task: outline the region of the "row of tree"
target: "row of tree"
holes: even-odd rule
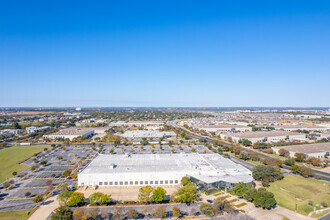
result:
[[[274,197],[274,194],[268,191],[264,188],[255,189],[251,184],[237,183],[233,188],[233,190],[234,194],[241,198],[243,198],[253,203],[256,207],[269,208],[274,207],[272,206],[276,205],[276,201]]]

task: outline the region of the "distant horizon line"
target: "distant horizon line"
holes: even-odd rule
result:
[[[0,109],[39,109],[37,108],[46,109],[71,109],[80,108],[84,109],[105,108],[176,108],[183,109],[188,108],[212,109],[216,108],[218,109],[225,108],[231,108],[238,109],[242,108],[249,109],[253,108],[272,109],[330,109],[330,106],[312,106],[304,107],[284,106],[277,107],[271,106],[237,106],[239,107],[233,106],[226,106],[222,107],[208,106],[203,107],[191,106],[180,107],[176,106],[58,106],[60,107],[52,106],[22,106],[6,106],[4,107],[0,106]]]

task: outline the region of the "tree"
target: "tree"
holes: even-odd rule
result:
[[[266,165],[272,166],[275,167],[279,167],[283,164],[282,163],[279,159],[271,158],[270,157],[268,158],[263,159],[263,163]]]
[[[191,182],[190,178],[188,177],[183,177],[181,180],[181,184],[184,186]]]
[[[25,195],[25,197],[27,197],[31,196],[31,192],[26,192]]]
[[[154,191],[152,197],[152,202],[157,203],[162,202],[164,199],[166,194],[166,190],[165,189],[161,187],[157,187]]]
[[[58,195],[57,200],[59,201],[60,205],[65,206],[71,197],[73,193],[73,191],[69,191],[67,190],[62,193]]]
[[[150,186],[143,186],[145,187],[141,187],[139,190],[138,198],[140,202],[145,203],[149,203],[153,200],[152,199],[154,188]]]
[[[252,145],[252,142],[249,140],[246,139],[242,141],[242,143],[244,146],[248,146]]]
[[[41,165],[45,165],[49,162],[45,160],[43,161],[41,161],[40,163]]]
[[[283,148],[282,147],[279,151],[279,155],[281,156],[288,157],[290,156],[290,152],[286,150]]]
[[[197,149],[193,148],[192,147],[191,152],[195,152],[196,150]]]
[[[195,184],[191,182],[178,189],[178,191],[173,194],[175,199],[177,202],[190,203],[194,201],[199,198],[199,195]]]
[[[318,158],[312,157],[308,159],[308,162],[312,164],[314,166],[320,166],[321,164],[321,160]]]
[[[89,196],[90,204],[93,205],[101,205],[105,204],[110,203],[111,199],[111,195],[107,195],[99,192],[95,192],[97,193],[94,193]]]
[[[15,170],[12,174],[13,176],[17,175],[17,172]]]
[[[10,185],[10,183],[8,182],[4,182],[3,185],[4,188],[8,188]]]
[[[86,211],[82,208],[77,208],[73,216],[73,219],[76,220],[87,220],[87,215]]]
[[[32,201],[35,203],[38,203],[42,201],[43,201],[43,196],[41,195],[39,195],[35,197],[34,198]]]
[[[62,176],[65,177],[66,177],[70,176],[70,175],[72,171],[71,169],[67,169],[63,172]]]
[[[251,202],[253,201],[257,192],[257,191],[254,187],[250,186],[245,192],[243,196],[243,198]]]
[[[295,160],[298,162],[304,162],[306,159],[307,157],[308,156],[302,153],[295,153]]]
[[[200,211],[204,214],[208,216],[213,216],[214,214],[214,210],[211,204],[208,203],[204,203],[200,205]]]
[[[56,209],[54,214],[52,215],[51,220],[72,220],[73,218],[72,214],[73,214],[71,210],[69,208],[61,206],[62,207],[60,207]]]
[[[261,165],[257,165],[259,166],[254,167],[252,171],[252,175],[255,180],[257,180],[261,181],[267,177],[273,177],[273,180],[279,180],[283,178],[283,173],[279,170],[281,169],[269,166]]]
[[[270,192],[269,192],[264,188],[259,188],[254,198],[254,200],[253,202],[255,206],[265,208],[269,208],[275,205],[276,203],[276,199],[275,201],[274,194]]]
[[[85,204],[85,200],[84,195],[83,193],[75,192],[73,192],[73,193],[68,202],[67,201],[67,206],[71,207],[80,206],[84,205]]]
[[[304,177],[310,177],[314,175],[314,171],[311,169],[307,167],[301,166],[300,169],[300,171],[299,171],[302,175]]]
[[[124,209],[121,207],[116,207],[113,214],[112,218],[116,220],[121,220],[123,219],[125,215],[124,214]]]
[[[240,182],[236,184],[235,185],[233,188],[233,190],[234,194],[238,196],[239,197],[243,197],[244,194],[247,189],[246,183],[245,185],[243,182]]]
[[[252,152],[249,152],[250,159],[253,161],[259,161],[260,159],[259,155],[255,152],[251,151]]]
[[[52,184],[52,180],[47,180],[46,183],[46,185],[50,186]]]
[[[172,210],[174,216],[179,218],[183,216],[184,214],[184,213],[181,209],[177,207],[173,207]]]
[[[295,160],[294,160],[290,158],[288,160],[287,158],[284,162],[285,165],[290,166],[294,165],[295,164]]]
[[[250,158],[249,154],[245,152],[241,152],[239,156],[241,158],[239,159],[245,160],[249,160]]]
[[[19,123],[15,122],[14,121],[12,125],[13,129],[21,129],[21,125],[20,127]]]
[[[292,170],[294,172],[298,173],[300,171],[300,167],[297,165],[292,165],[291,167],[290,165],[290,170]]]
[[[165,218],[167,216],[167,212],[164,206],[159,206],[161,207],[157,207],[152,214],[154,217],[161,218]]]
[[[126,216],[130,219],[137,219],[139,216],[139,212],[134,209],[131,208],[127,211]]]

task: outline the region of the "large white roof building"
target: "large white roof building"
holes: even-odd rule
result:
[[[185,154],[144,154],[122,155],[99,155],[83,170],[78,175],[78,185],[101,186],[142,186],[149,185],[153,186],[164,185],[178,185],[183,177],[188,176],[196,183],[204,188],[216,187],[217,188],[230,188],[235,184],[239,182],[249,183],[253,181],[252,175],[251,171],[236,163],[217,154],[203,154],[193,153]]]

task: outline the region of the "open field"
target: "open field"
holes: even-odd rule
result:
[[[32,145],[30,146],[16,146],[10,147],[3,149],[0,150],[0,182],[2,182],[11,177],[12,177],[12,172],[15,171],[19,173],[20,172],[27,168],[29,166],[22,164],[18,163],[22,162],[32,156],[36,153],[43,151],[43,149],[47,146],[39,145]]]
[[[309,178],[305,178],[298,175],[288,175],[282,180],[271,183],[268,189],[270,192],[274,193],[277,204],[281,206],[294,211],[295,209],[295,205],[297,202],[297,212],[298,212],[304,215],[307,215],[314,210],[314,206],[317,209],[322,209],[320,203],[324,201],[329,205],[330,205],[329,183],[325,181]],[[313,201],[313,206],[309,205],[309,201]]]
[[[33,211],[34,210],[21,210],[17,211],[14,211],[0,212],[0,220],[24,220],[28,218],[29,217],[29,213]]]

